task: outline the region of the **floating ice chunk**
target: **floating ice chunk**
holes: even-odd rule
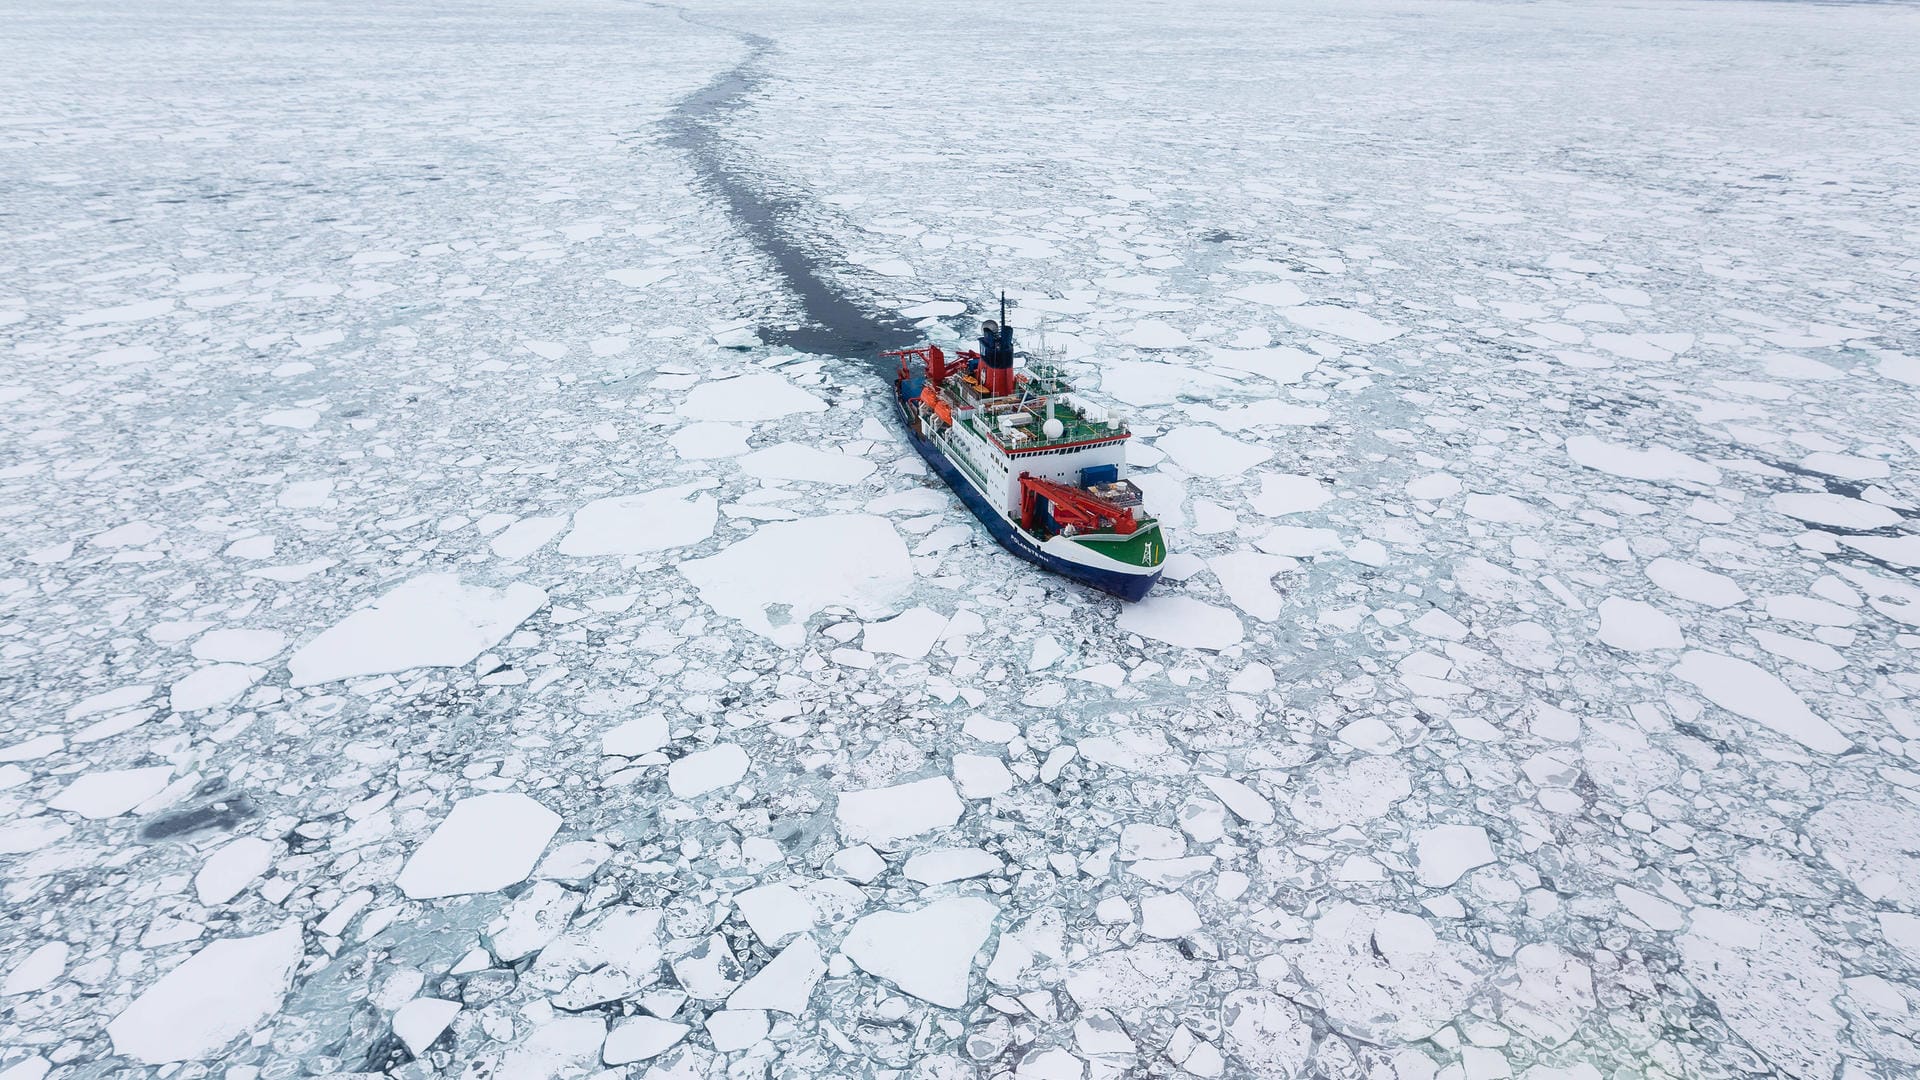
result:
[[[1211,559],[1208,565],[1234,605],[1251,617],[1263,621],[1271,621],[1278,618],[1283,608],[1284,597],[1271,586],[1275,576],[1298,566],[1297,561],[1289,557],[1255,552],[1234,552]]]
[[[960,794],[967,799],[987,798],[1004,793],[1013,787],[1013,777],[1000,758],[986,755],[956,754],[952,762],[954,779]]]
[[[653,268],[633,268],[619,269],[606,272],[606,277],[626,287],[636,289],[645,289],[660,282],[673,275],[677,271],[672,267],[657,267]]]
[[[749,449],[747,439],[753,433],[750,427],[725,423],[704,422],[691,424],[675,432],[668,440],[669,444],[682,459],[699,460],[734,457],[747,453]]]
[[[1895,537],[1871,536],[1843,536],[1840,541],[1847,546],[1892,565],[1911,568],[1920,567],[1920,535],[1903,535]]]
[[[1282,309],[1281,314],[1290,321],[1307,329],[1340,337],[1366,344],[1380,344],[1406,333],[1406,328],[1379,320],[1363,312],[1334,305],[1310,305]]]
[[[1324,831],[1343,825],[1358,825],[1385,815],[1398,802],[1412,794],[1411,779],[1404,765],[1389,757],[1365,757],[1342,766],[1323,767],[1312,772],[1291,798],[1290,809],[1295,820],[1310,831]]]
[[[1688,563],[1663,557],[1654,559],[1646,568],[1646,575],[1662,589],[1677,596],[1709,607],[1722,608],[1745,602],[1747,595],[1731,578]]]
[[[1750,627],[1750,632],[1763,649],[1768,652],[1819,671],[1828,672],[1838,671],[1845,667],[1847,662],[1841,654],[1826,644]]]
[[[458,1002],[432,998],[416,998],[402,1005],[391,1018],[394,1033],[416,1058],[421,1058],[452,1022],[463,1007]]]
[[[63,323],[70,327],[80,327],[104,324],[142,321],[168,314],[174,310],[174,301],[169,297],[113,307],[87,311],[66,316]]]
[[[65,715],[69,722],[100,713],[117,711],[142,703],[152,695],[154,687],[150,685],[134,685],[98,693],[83,699],[68,708]]]
[[[1469,635],[1469,628],[1449,613],[1436,608],[1430,608],[1417,618],[1408,623],[1408,628],[1417,633],[1430,637],[1448,641],[1462,641]]]
[[[1511,496],[1502,494],[1469,494],[1465,500],[1464,509],[1468,515],[1481,520],[1498,523],[1524,525],[1539,525],[1543,520],[1531,505]]]
[[[1897,802],[1851,798],[1834,801],[1816,812],[1807,822],[1806,834],[1816,842],[1821,857],[1842,872],[1867,899],[1910,908],[1920,904],[1920,821],[1920,809]]]
[[[1203,775],[1198,779],[1237,817],[1252,824],[1261,825],[1272,823],[1275,813],[1270,801],[1240,781],[1225,777]]]
[[[1851,747],[1851,742],[1829,723],[1812,712],[1800,696],[1768,671],[1743,660],[1695,649],[1684,654],[1672,674],[1693,685],[1713,703],[1812,749],[1829,753],[1842,753]]]
[[[1271,282],[1244,287],[1227,294],[1232,297],[1275,307],[1290,308],[1305,304],[1308,299],[1307,294],[1296,286],[1283,282]]]
[[[79,814],[83,817],[98,820],[123,814],[165,789],[172,776],[172,769],[167,766],[93,772],[81,775],[47,803],[52,809]]]
[[[989,935],[999,910],[992,902],[975,896],[938,900],[914,911],[884,911],[866,916],[854,923],[841,947],[844,954],[865,972],[892,983],[905,993],[940,1006],[959,1009],[969,1002],[968,985],[974,960]]]
[[[564,930],[584,900],[584,896],[550,880],[541,880],[507,903],[496,917],[487,924],[481,939],[498,961],[510,964],[529,956],[545,947]]]
[[[1891,471],[1887,461],[1831,452],[1815,452],[1809,454],[1799,462],[1801,469],[1849,480],[1866,480],[1887,478]]]
[[[297,509],[309,509],[325,506],[331,497],[334,486],[334,481],[327,479],[294,482],[288,485],[276,496],[276,504],[282,508]]]
[[[428,573],[397,586],[367,608],[356,611],[296,651],[288,662],[294,687],[428,666],[446,667],[466,665],[548,602],[545,591],[517,582],[500,589],[463,585],[454,574]]]
[[[1244,629],[1239,619],[1232,611],[1185,596],[1166,594],[1156,594],[1123,609],[1116,624],[1119,631],[1133,633],[1180,647],[1219,651],[1239,643],[1244,638]]]
[[[656,711],[625,722],[603,733],[601,745],[604,754],[628,757],[636,757],[653,752],[666,745],[669,738],[669,726],[664,714]]]
[[[9,997],[37,992],[53,984],[65,971],[70,948],[66,941],[51,941],[38,946],[15,963],[0,986],[0,995]]]
[[[838,515],[768,524],[749,537],[708,558],[684,562],[678,569],[698,588],[702,600],[720,614],[737,620],[750,630],[783,645],[798,645],[803,639],[806,619],[828,605],[847,605],[865,619],[887,615],[906,594],[914,579],[909,554],[893,525],[884,518],[867,515]],[[777,627],[770,619],[769,608],[785,607],[787,616]]]
[[[1595,1005],[1591,970],[1582,961],[1553,944],[1536,942],[1522,946],[1514,956],[1514,971],[1498,982],[1507,1003],[1501,1017],[1502,1024],[1544,1045],[1557,1046],[1572,1038]]]
[[[711,495],[695,494],[716,485],[710,480],[624,496],[616,496],[590,501],[574,514],[572,527],[557,549],[561,554],[576,557],[639,554],[664,551],[699,543],[712,535],[718,520],[717,502]]]
[[[231,628],[211,631],[198,638],[192,646],[192,654],[199,660],[245,664],[258,663],[277,655],[285,646],[286,636],[276,631],[256,629]]]
[[[1626,651],[1645,651],[1683,647],[1684,639],[1678,622],[1664,612],[1644,602],[1609,596],[1598,605],[1601,622],[1599,637],[1604,644]]]
[[[1143,361],[1116,360],[1104,362],[1099,371],[1100,389],[1105,395],[1131,405],[1167,404],[1183,400],[1210,398],[1236,388],[1237,384],[1229,379],[1196,371],[1190,365]]]
[[[812,929],[819,917],[817,910],[801,891],[788,884],[778,883],[747,890],[734,896],[734,902],[757,937],[767,946],[777,946],[788,938]]]
[[[609,1065],[622,1065],[651,1059],[680,1043],[692,1029],[688,1025],[641,1014],[619,1022],[606,1037],[602,1051],[602,1060]]]
[[[1453,885],[1469,870],[1495,861],[1485,829],[1477,826],[1445,824],[1426,828],[1418,833],[1415,840],[1417,875],[1421,884],[1431,888],[1443,888]]]
[[[769,1018],[764,1010],[734,1010],[730,1008],[712,1012],[707,1016],[705,1025],[710,1039],[717,1051],[728,1053],[748,1049],[766,1037],[770,1029]]]
[[[659,910],[615,905],[597,920],[584,925],[577,922],[541,951],[524,980],[530,986],[554,995],[553,1002],[559,1008],[575,1010],[632,996],[659,981],[662,955],[659,932],[662,916]]]
[[[1616,885],[1614,889],[1615,897],[1629,913],[1655,931],[1674,931],[1685,925],[1685,918],[1679,908],[1649,893],[1623,885]]]
[[[90,542],[95,546],[109,548],[136,547],[143,546],[159,538],[165,531],[162,527],[145,521],[136,521],[126,523],[93,536]]]
[[[1265,516],[1273,517],[1316,510],[1334,496],[1321,481],[1308,476],[1285,474],[1262,474],[1260,492],[1249,500],[1255,511]]]
[[[739,460],[740,469],[749,475],[764,479],[792,480],[841,485],[857,484],[871,474],[876,466],[860,456],[827,450],[792,442],[784,442],[747,454]]]
[[[237,837],[213,852],[195,875],[194,884],[199,903],[207,907],[216,907],[230,900],[249,884],[264,874],[271,864],[276,845],[260,837]]]
[[[1272,451],[1264,447],[1234,439],[1211,427],[1194,426],[1177,428],[1160,437],[1154,447],[1165,452],[1190,473],[1201,476],[1221,477],[1238,475],[1272,457]]]
[[[1644,450],[1637,450],[1623,444],[1611,443],[1593,436],[1576,436],[1566,441],[1567,454],[1579,465],[1613,475],[1650,481],[1681,480],[1707,484],[1718,484],[1722,475],[1716,467],[1664,446],[1654,446]]]
[[[951,780],[943,775],[888,787],[843,792],[839,793],[836,815],[842,835],[852,841],[883,845],[953,825],[965,809]]]
[[[1185,958],[1175,946],[1162,942],[1143,942],[1134,946],[1104,952],[1085,960],[1068,973],[1066,986],[1069,995],[1082,1010],[1105,1009],[1123,1011],[1170,1006],[1184,1001],[1203,970],[1200,964]]]
[[[672,762],[668,769],[668,785],[676,798],[689,799],[733,784],[744,776],[749,766],[749,760],[745,751],[737,744],[720,744],[709,749],[689,754]]]
[[[1305,1075],[1314,1037],[1312,1027],[1296,1006],[1273,992],[1265,990],[1238,990],[1227,995],[1221,1006],[1221,1022],[1225,1029],[1226,1044],[1234,1056],[1253,1070],[1252,1075],[1264,1077],[1291,1077]],[[1410,1072],[1393,1073],[1405,1080],[1413,1080],[1422,1074]]]
[[[596,841],[572,841],[558,846],[549,851],[536,868],[535,875],[539,878],[572,882],[580,882],[591,878],[595,871],[611,857],[614,848]]]
[[[1176,892],[1143,895],[1140,900],[1141,933],[1148,938],[1172,939],[1183,938],[1199,930],[1202,924],[1197,911],[1185,896]]]
[[[1323,358],[1316,354],[1295,348],[1282,346],[1265,348],[1241,349],[1213,348],[1210,353],[1211,363],[1215,366],[1261,376],[1281,385],[1292,385],[1319,366]]]
[[[589,1074],[598,1062],[606,1032],[606,1020],[600,1016],[563,1016],[540,1023],[522,1042],[507,1051],[501,1058],[495,1075],[523,1080],[567,1080]]]
[[[1920,961],[1920,917],[1903,913],[1882,911],[1877,914],[1882,933],[1888,942],[1913,960]]]
[[[1120,338],[1122,343],[1145,349],[1174,349],[1188,347],[1192,340],[1182,331],[1161,320],[1143,320],[1135,325]]]
[[[909,880],[929,886],[995,874],[1004,868],[1004,863],[997,857],[986,851],[976,848],[936,848],[918,853],[908,859],[903,869],[903,875]]]
[[[1834,1076],[1841,1064],[1840,1030],[1846,1022],[1832,1004],[1842,990],[1840,973],[1825,962],[1826,952],[1816,931],[1785,912],[1695,908],[1689,930],[1679,941],[1680,966],[1690,982],[1718,1006],[1723,1019],[1750,1046],[1788,1076]]]
[[[170,689],[169,706],[175,713],[187,713],[216,707],[235,699],[266,674],[265,669],[242,664],[217,664],[198,669],[173,684]]]
[[[116,1053],[149,1065],[201,1059],[212,1055],[280,1009],[304,950],[300,924],[291,922],[265,934],[214,941],[157,980],[106,1026]]]
[[[315,427],[321,414],[316,409],[303,407],[274,410],[261,416],[260,423],[266,426],[305,430]]]
[[[1291,961],[1320,1004],[1331,1027],[1344,1035],[1374,1043],[1413,1041],[1429,1038],[1463,1009],[1482,981],[1481,960],[1470,948],[1441,941],[1420,917],[1397,912],[1383,912],[1342,902],[1332,905],[1314,922],[1310,941],[1283,947],[1281,955]]]
[[[947,628],[949,620],[946,616],[925,607],[914,607],[891,619],[864,626],[862,646],[866,651],[917,659],[925,657]]]
[[[1447,473],[1432,473],[1407,482],[1405,488],[1409,497],[1426,501],[1437,501],[1458,494],[1462,487],[1461,480]]]
[[[1816,381],[1831,381],[1844,378],[1845,373],[1840,369],[1820,361],[1787,353],[1775,353],[1765,358],[1764,368],[1767,375],[1774,378],[1797,379]]]
[[[1873,530],[1898,524],[1902,519],[1899,513],[1887,507],[1839,495],[1827,493],[1784,493],[1771,496],[1770,506],[1777,512],[1804,522],[1850,530]]]
[[[116,367],[149,362],[158,359],[161,355],[158,350],[144,344],[106,350],[92,356],[90,361],[102,367]]]
[[[692,389],[678,409],[679,414],[696,420],[740,422],[764,421],[798,413],[810,413],[826,410],[826,404],[812,394],[799,388],[777,373],[761,371],[718,382],[703,382]]]
[[[526,517],[515,521],[490,539],[490,548],[494,555],[511,560],[522,559],[543,547],[567,525],[567,518],[563,515]]]
[[[560,816],[523,793],[495,792],[461,799],[402,868],[395,882],[408,897],[418,900],[494,891],[524,880],[561,824]]]

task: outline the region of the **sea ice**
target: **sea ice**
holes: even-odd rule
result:
[[[1770,506],[1779,513],[1808,523],[1850,530],[1872,530],[1897,525],[1902,519],[1899,513],[1887,507],[1844,496],[1824,493],[1785,493],[1772,496]]]
[[[1414,838],[1419,883],[1431,888],[1444,888],[1452,885],[1471,869],[1495,861],[1485,829],[1478,826],[1443,824],[1424,829]]]
[[[115,1052],[149,1065],[196,1060],[210,1056],[279,1010],[304,951],[300,924],[291,921],[268,933],[214,941],[157,980],[106,1026]]]
[[[1707,699],[1733,713],[1756,722],[1813,750],[1840,754],[1851,747],[1853,743],[1822,718],[1813,713],[1798,694],[1772,674],[1747,661],[1695,649],[1684,654],[1672,672],[1676,677],[1695,686]]]
[[[125,813],[162,791],[171,779],[173,770],[167,766],[84,773],[47,802],[52,809],[74,813],[90,819],[105,819]]]
[[[1684,641],[1679,623],[1669,615],[1644,602],[1609,596],[1598,605],[1601,622],[1599,637],[1604,644],[1627,651],[1641,651],[1682,648]]]
[[[1244,638],[1244,628],[1232,611],[1185,596],[1156,592],[1141,601],[1123,608],[1117,621],[1118,629],[1177,646],[1218,651],[1239,643]]]
[[[801,643],[807,618],[829,605],[845,605],[866,619],[888,615],[905,595],[914,578],[909,555],[894,526],[884,518],[867,515],[838,515],[769,524],[711,557],[685,562],[678,568],[699,590],[701,599],[720,614],[738,620],[744,627],[785,646]],[[777,625],[771,617],[775,608],[784,609]]]
[[[704,481],[631,495],[606,497],[587,503],[574,514],[572,528],[561,541],[557,550],[562,554],[575,557],[641,554],[675,549],[700,542],[713,534],[718,518],[718,505],[713,496],[701,492],[714,486],[714,481]]]
[[[1307,329],[1340,337],[1365,344],[1381,344],[1407,333],[1406,328],[1380,320],[1364,312],[1333,305],[1309,305],[1281,309],[1281,314],[1290,321]]]
[[[779,374],[771,372],[753,372],[731,379],[703,382],[691,388],[678,409],[680,415],[696,420],[730,422],[754,422],[771,420],[798,413],[810,413],[826,410],[826,404],[812,394],[794,385]]]
[[[739,745],[723,744],[678,758],[668,768],[668,785],[676,798],[689,799],[733,784],[744,776],[749,766],[748,755]]]
[[[885,845],[954,824],[965,810],[950,778],[939,776],[887,787],[841,792],[838,797],[836,815],[842,835],[851,841]]]
[[[517,792],[496,792],[462,798],[407,861],[395,882],[410,899],[429,899],[498,890],[526,879],[560,824],[560,816],[530,797]]]
[[[946,1008],[961,1009],[969,1002],[968,986],[975,956],[985,944],[999,910],[991,901],[975,897],[957,897],[938,900],[912,911],[882,911],[864,917],[854,923],[842,945],[842,952],[864,971],[890,982],[906,993]]]
[[[444,667],[465,665],[505,636],[548,601],[545,591],[517,582],[498,589],[465,585],[452,573],[425,573],[394,588],[368,607],[355,612],[298,649],[288,661],[294,687],[426,666]]]
[[[745,455],[738,460],[739,468],[748,475],[764,479],[803,481],[836,485],[858,484],[874,471],[874,463],[855,455],[789,442],[783,442]]]
[[[1683,480],[1706,484],[1718,484],[1722,476],[1719,469],[1667,447],[1654,446],[1641,450],[1589,436],[1575,436],[1566,441],[1566,450],[1575,462],[1588,468],[1618,476],[1651,481]]]

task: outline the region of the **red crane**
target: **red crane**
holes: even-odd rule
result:
[[[1023,528],[1032,529],[1042,500],[1049,504],[1053,520],[1063,531],[1069,527],[1082,532],[1111,528],[1116,534],[1129,535],[1135,531],[1137,524],[1132,509],[1114,504],[1082,490],[1026,474],[1019,476],[1021,491],[1021,520]]]

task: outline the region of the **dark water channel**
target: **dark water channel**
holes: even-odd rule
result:
[[[761,337],[770,343],[811,353],[870,359],[876,368],[890,373],[892,365],[877,358],[881,351],[916,344],[923,336],[909,325],[881,313],[839,285],[830,270],[843,265],[839,254],[807,232],[806,223],[812,204],[805,194],[782,190],[746,150],[726,137],[728,126],[769,80],[764,61],[778,49],[770,38],[699,21],[680,10],[685,21],[738,38],[749,50],[739,63],[681,101],[665,121],[671,145],[687,154],[701,187],[718,201],[735,225],[771,263],[800,312],[799,327],[762,327]]]

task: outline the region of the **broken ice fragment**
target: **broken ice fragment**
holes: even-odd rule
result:
[[[151,1065],[202,1059],[214,1053],[280,1009],[303,951],[302,931],[296,921],[264,934],[214,941],[157,980],[106,1026],[116,1053]]]
[[[356,611],[297,650],[288,662],[294,687],[426,666],[450,667],[467,665],[548,602],[545,591],[517,582],[500,589],[463,585],[455,575],[429,572],[393,588],[367,608]]]
[[[951,781],[945,775],[888,787],[839,793],[836,815],[841,832],[848,840],[884,844],[953,825],[965,810]]]
[[[947,1008],[962,1008],[969,1002],[968,985],[974,958],[987,939],[999,909],[990,901],[973,896],[939,900],[914,911],[882,911],[862,918],[853,925],[841,947],[846,956],[866,972],[889,981],[908,994]]]
[[[498,890],[525,879],[561,823],[560,816],[526,795],[515,792],[497,792],[461,799],[406,863],[395,882],[411,899],[428,899]]]

